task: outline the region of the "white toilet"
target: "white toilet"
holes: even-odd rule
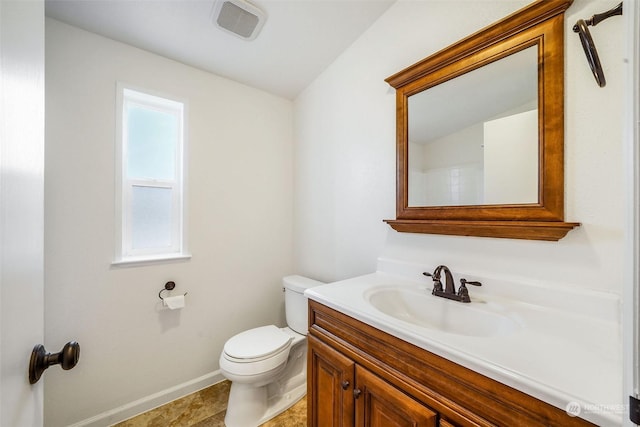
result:
[[[221,373],[232,382],[225,420],[226,427],[253,427],[262,424],[290,407],[306,394],[306,335],[308,331],[308,314],[307,299],[303,294],[306,289],[323,283],[300,276],[288,276],[283,278],[287,327],[279,328],[273,325],[259,327],[242,332],[230,338],[225,344],[220,360]]]

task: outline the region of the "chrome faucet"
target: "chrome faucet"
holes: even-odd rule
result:
[[[424,272],[423,275],[432,277],[434,284],[432,292],[433,295],[449,299],[466,303],[471,302],[468,291],[466,284],[478,286],[481,286],[481,282],[475,281],[468,281],[463,278],[460,279],[461,285],[456,293],[453,275],[448,267],[444,265],[440,265],[435,269],[433,273]],[[444,270],[445,282],[444,289],[441,280],[441,275]]]

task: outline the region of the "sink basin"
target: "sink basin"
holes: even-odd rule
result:
[[[499,304],[480,301],[474,301],[472,296],[472,303],[462,303],[431,295],[430,291],[426,289],[415,289],[396,286],[388,286],[371,289],[365,292],[365,299],[377,310],[400,321],[452,334],[482,337],[498,336],[509,334],[521,328],[521,324],[517,320],[516,316],[511,314]]]

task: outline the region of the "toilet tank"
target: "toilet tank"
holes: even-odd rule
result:
[[[308,331],[308,303],[307,298],[303,295],[306,289],[324,284],[325,283],[297,275],[283,277],[283,284],[285,295],[285,308],[287,325],[293,330],[301,334],[306,335]]]

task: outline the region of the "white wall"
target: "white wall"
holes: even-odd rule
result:
[[[485,122],[483,143],[484,153],[484,204],[534,203],[538,201],[539,188],[538,177],[538,109],[516,114]]]
[[[47,426],[69,425],[216,371],[224,340],[244,329],[270,323],[284,324],[281,277],[292,272],[292,102],[131,47],[47,18],[46,25],[46,222],[45,226],[46,348],[56,352],[71,338],[81,344],[81,358],[76,368],[68,373],[52,367],[46,375],[45,416]],[[114,183],[115,100],[117,80],[188,100],[188,214],[190,261],[128,268],[111,268],[114,251]],[[168,279],[177,282],[176,292],[188,292],[185,309],[177,312],[161,310],[158,293]]]
[[[482,164],[483,160],[483,123],[481,122],[455,132],[430,141],[424,144],[424,169],[434,169],[442,167],[455,166],[467,163],[475,163]]]
[[[358,40],[333,63],[295,102],[296,180],[295,216],[296,220],[295,247],[298,272],[327,280],[335,280],[375,271],[377,255],[423,263],[426,270],[443,263],[458,271],[515,276],[620,293],[622,288],[623,236],[623,209],[622,114],[624,25],[619,17],[609,19],[592,29],[609,84],[604,88],[596,86],[578,38],[570,29],[578,18],[586,18],[609,7],[604,1],[576,0],[566,14],[565,130],[566,221],[579,221],[583,225],[558,242],[546,242],[397,233],[381,221],[395,216],[395,92],[384,82],[385,78],[402,69],[526,5],[528,1],[419,1],[399,0]]]
[[[475,204],[482,204],[483,196],[483,140],[482,123],[478,123],[445,136],[430,141],[424,145],[423,156],[424,169],[423,204],[413,202],[410,197],[408,206],[449,206]],[[409,147],[409,158],[415,156]],[[409,184],[410,192],[413,183],[410,179]]]

